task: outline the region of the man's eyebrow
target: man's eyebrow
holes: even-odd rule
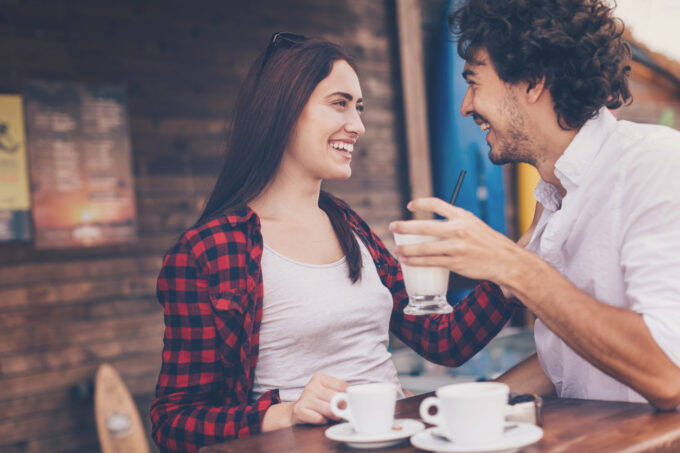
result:
[[[352,101],[354,99],[352,95],[348,93],[344,92],[335,92],[327,96],[327,98],[338,95],[348,100],[348,101]],[[359,103],[363,102],[363,98],[359,98],[358,100],[357,98],[357,103]]]
[[[477,66],[485,66],[486,64],[486,62],[482,60],[477,59],[473,57],[473,58],[468,59],[467,61],[470,65]]]
[[[487,62],[475,58],[471,58],[466,60],[467,65],[470,66],[485,66]],[[464,70],[462,74],[463,78],[467,80],[468,76],[474,76],[478,75],[474,72],[474,70],[468,68]]]

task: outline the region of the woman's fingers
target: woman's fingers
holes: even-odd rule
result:
[[[330,407],[330,401],[338,392],[329,388],[319,388],[316,393],[316,399],[317,399],[315,408],[323,415],[328,418],[334,420],[340,420],[340,417],[336,416],[332,411]]]
[[[337,392],[344,392],[347,388],[348,384],[344,381],[335,377],[323,374],[318,374],[321,385]]]
[[[329,403],[332,398],[339,392],[331,388],[327,387],[320,387],[315,391],[316,397],[317,397],[321,400]]]
[[[297,418],[303,423],[318,424],[324,424],[328,422],[328,420],[322,414],[315,410],[306,407],[298,408]]]
[[[317,399],[314,403],[314,410],[328,419],[337,420],[339,419],[332,411],[328,402],[321,399]]]
[[[301,415],[297,418],[306,423],[325,423],[330,419],[337,420],[338,418],[332,412],[329,403],[315,396],[310,397],[305,399],[298,409]]]
[[[346,390],[347,386],[346,382],[340,379],[320,373],[317,373],[312,376],[295,405],[295,417],[299,422],[319,424],[328,422],[329,419],[336,420],[340,419],[332,413],[329,403],[333,396],[339,392]]]

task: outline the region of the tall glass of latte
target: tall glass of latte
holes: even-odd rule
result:
[[[452,308],[446,300],[449,277],[449,270],[445,268],[412,266],[401,264],[402,272],[406,289],[409,296],[409,303],[404,310],[404,314],[417,315],[440,314],[452,313]],[[438,237],[413,234],[406,234],[394,233],[396,245],[407,245],[440,240]]]

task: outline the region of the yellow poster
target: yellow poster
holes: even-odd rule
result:
[[[0,211],[28,210],[30,202],[25,143],[24,120],[21,95],[0,95]]]
[[[0,95],[0,241],[26,240],[30,239],[29,214],[30,200],[25,132],[22,99],[21,95]]]

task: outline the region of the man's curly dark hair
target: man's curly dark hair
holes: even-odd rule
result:
[[[613,16],[611,7],[602,0],[468,0],[449,17],[449,26],[458,39],[458,54],[469,62],[479,48],[486,49],[499,77],[507,83],[527,82],[531,85],[544,78],[554,102],[559,125],[564,129],[578,129],[588,120],[596,116],[600,107],[617,108],[631,100],[628,84],[631,50],[622,37],[624,27],[622,22]]]

